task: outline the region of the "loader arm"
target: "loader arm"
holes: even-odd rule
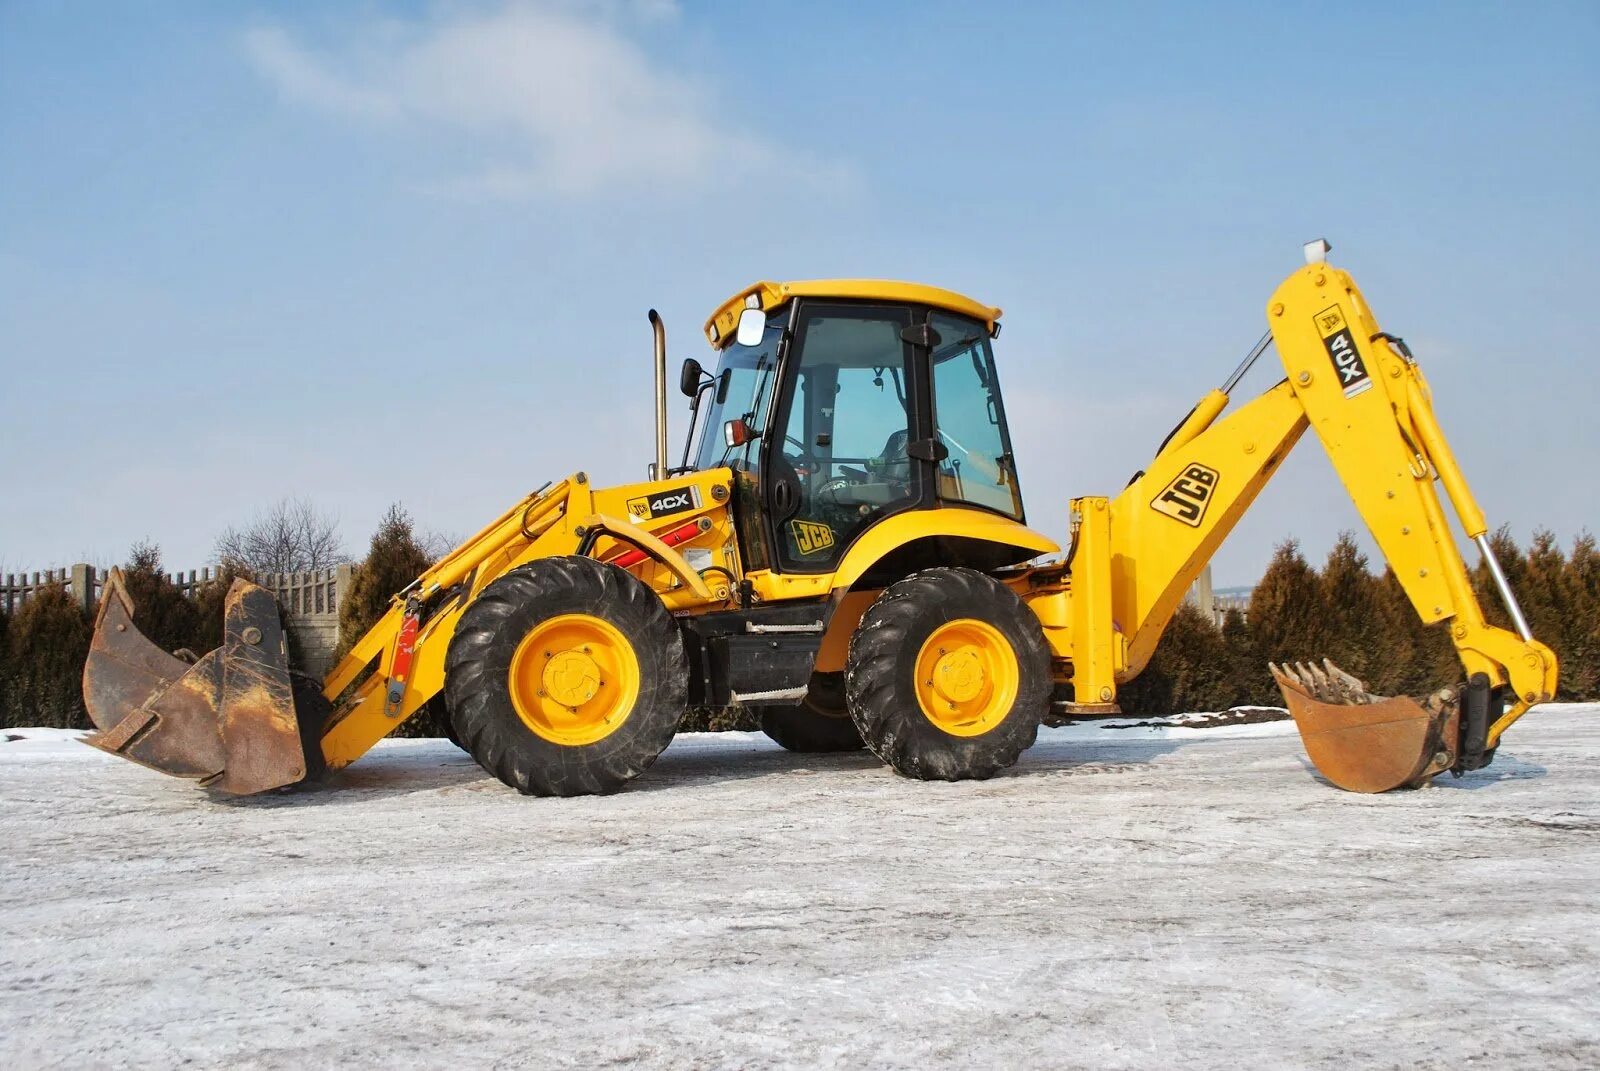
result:
[[[1073,501],[1074,549],[1070,565],[1070,596],[1053,616],[1041,606],[1047,636],[1071,665],[1071,677],[1079,707],[1112,704],[1118,682],[1133,678],[1146,666],[1164,629],[1195,579],[1309,426],[1321,443],[1345,489],[1423,622],[1447,628],[1480,708],[1479,755],[1491,752],[1504,730],[1530,707],[1554,696],[1558,663],[1552,650],[1528,635],[1509,589],[1501,587],[1521,635],[1488,624],[1445,516],[1444,498],[1501,579],[1485,538],[1488,527],[1433,412],[1428,384],[1402,341],[1386,336],[1348,273],[1316,261],[1291,275],[1274,293],[1267,307],[1271,338],[1283,363],[1286,379],[1225,417],[1229,396],[1221,389],[1207,393],[1146,468],[1116,499],[1086,498]]]

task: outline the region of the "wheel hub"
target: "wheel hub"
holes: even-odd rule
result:
[[[573,650],[556,653],[545,651],[547,659],[542,679],[545,692],[560,704],[570,707],[579,707],[593,699],[599,690],[601,677],[598,664],[587,652]]]
[[[628,639],[609,621],[586,614],[566,614],[537,623],[520,642],[509,665],[507,683],[512,703],[520,719],[533,733],[553,743],[576,747],[596,743],[618,729],[632,711],[640,691],[639,661]]]
[[[959,704],[971,701],[984,687],[986,683],[984,667],[978,650],[971,645],[964,645],[956,650],[942,654],[935,665],[933,677],[935,691],[947,701]]]
[[[941,730],[956,736],[978,736],[989,731],[1006,719],[1017,696],[1021,673],[1012,645],[996,627],[976,619],[966,618],[947,622],[935,628],[922,645],[915,664],[915,694],[922,713]]]

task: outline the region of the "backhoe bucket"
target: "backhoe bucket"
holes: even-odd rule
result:
[[[1455,691],[1445,688],[1422,702],[1406,697],[1385,698],[1367,692],[1363,683],[1326,660],[1321,668],[1313,664],[1268,664],[1300,733],[1308,756],[1321,774],[1338,787],[1354,792],[1379,793],[1402,787],[1418,787],[1456,764],[1460,719],[1460,697]]]
[[[120,570],[113,570],[102,593],[93,640],[84,673],[84,696],[89,716],[99,731],[86,737],[86,743],[156,770],[235,794],[250,794],[299,782],[307,776],[307,765],[278,606],[269,592],[243,579],[235,581],[225,601],[224,645],[192,664],[161,651],[133,625],[133,606]]]

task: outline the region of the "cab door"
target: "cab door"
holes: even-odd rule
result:
[[[931,439],[931,418],[925,362],[916,361],[907,329],[927,314],[909,307],[865,303],[805,301],[797,309],[780,398],[763,446],[763,478],[769,522],[779,568],[787,572],[831,572],[855,537],[886,516],[932,501],[932,455],[919,451],[914,444]]]

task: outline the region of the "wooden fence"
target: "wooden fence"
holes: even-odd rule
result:
[[[274,594],[283,610],[286,624],[295,632],[307,672],[321,675],[329,665],[338,641],[338,618],[341,599],[350,587],[351,565],[341,565],[334,568],[299,572],[262,574],[252,578]],[[0,583],[0,610],[9,615],[18,611],[37,590],[61,584],[88,615],[95,612],[108,571],[83,562],[66,568],[6,575]],[[170,574],[169,579],[184,596],[192,598],[200,587],[213,581],[222,573],[208,568]]]

